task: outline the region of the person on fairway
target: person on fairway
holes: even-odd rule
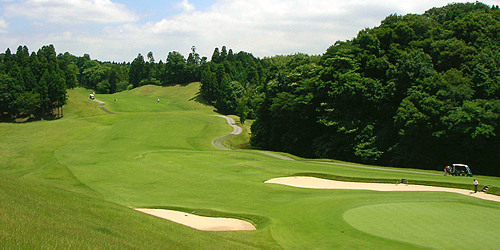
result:
[[[474,186],[474,193],[477,193],[478,185],[479,184],[477,180],[475,178],[473,182]]]

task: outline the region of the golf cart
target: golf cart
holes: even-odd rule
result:
[[[450,167],[449,173],[453,175],[454,176],[465,176],[472,177],[472,174],[469,167],[467,165],[461,164],[452,164],[451,169]]]

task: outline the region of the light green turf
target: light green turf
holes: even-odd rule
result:
[[[357,229],[380,237],[412,243],[423,247],[440,248],[488,248],[492,249],[500,246],[500,238],[497,233],[500,222],[500,215],[498,208],[467,203],[438,201],[439,202],[411,202],[389,203],[363,206],[349,210],[344,214],[344,219]]]
[[[387,192],[340,190],[320,190],[304,189],[264,183],[268,179],[300,173],[319,173],[360,178],[406,179],[440,182],[471,184],[473,179],[443,176],[438,171],[422,171],[434,175],[398,172],[353,167],[334,163],[283,160],[251,150],[223,151],[214,147],[210,141],[232,132],[225,119],[215,116],[213,108],[196,101],[199,84],[167,87],[147,86],[111,95],[96,95],[97,99],[107,102],[105,108],[114,114],[107,113],[100,109],[99,104],[88,99],[89,90],[80,89],[71,90],[63,119],[22,124],[0,124],[0,176],[6,176],[9,187],[17,185],[25,187],[21,189],[12,188],[0,201],[1,219],[8,224],[0,224],[0,235],[9,236],[0,242],[0,246],[17,246],[12,242],[25,242],[19,246],[39,246],[33,243],[46,238],[42,247],[63,246],[76,246],[66,238],[79,237],[81,245],[89,237],[89,247],[127,246],[137,247],[166,245],[181,248],[205,245],[215,248],[261,247],[266,248],[416,248],[427,245],[407,239],[380,236],[344,220],[345,214],[356,218],[357,209],[373,206],[404,206],[420,202],[432,213],[432,208],[444,201],[468,206],[457,206],[457,213],[470,213],[469,206],[488,208],[490,212],[500,214],[500,204],[463,195],[435,192]],[[207,215],[226,215],[251,220],[259,230],[251,232],[201,232],[132,211],[129,207],[170,207]],[[27,212],[22,220],[37,222],[21,227],[12,225],[11,214],[20,209]],[[480,183],[500,186],[500,178],[478,176]],[[244,134],[233,138],[227,145],[236,146],[248,140],[248,129]],[[38,219],[38,213],[49,217],[54,213],[59,214],[52,224],[46,225],[46,219]],[[80,229],[68,234],[59,233],[70,227],[78,227],[82,220],[89,222]],[[449,246],[447,240],[438,238],[430,246],[440,248]],[[487,248],[492,246],[486,241],[475,241],[473,246]],[[48,233],[41,236],[35,232],[42,223]],[[417,234],[426,231],[425,227],[419,226],[412,229],[410,233]],[[492,233],[500,234],[500,223],[488,228]],[[35,193],[28,201],[14,197],[23,197],[28,193]],[[99,212],[86,212],[91,206],[99,206]],[[458,222],[461,227],[468,228],[470,221]],[[396,216],[403,221],[409,215],[405,214]],[[488,213],[481,213],[483,221],[489,217]],[[154,237],[144,236],[154,230]],[[114,232],[120,228],[125,232],[118,234]],[[75,192],[75,199],[66,199]],[[90,227],[95,223],[100,223],[98,227]],[[364,216],[360,209],[359,218]],[[145,221],[153,223],[150,227]]]

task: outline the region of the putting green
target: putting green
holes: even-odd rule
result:
[[[500,244],[500,239],[497,234],[500,221],[500,208],[496,206],[485,206],[456,202],[432,202],[426,201],[422,202],[390,203],[364,206],[345,211],[343,218],[352,226],[361,231],[384,238],[414,244],[421,247],[444,248],[497,248]]]

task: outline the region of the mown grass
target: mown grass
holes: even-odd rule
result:
[[[369,205],[351,209],[344,214],[344,219],[356,228],[370,234],[411,243],[423,248],[435,248],[458,249],[484,242],[493,248],[500,245],[500,239],[496,233],[496,228],[500,221],[500,213],[494,208],[468,203],[444,201],[424,202],[403,202]],[[481,227],[472,226],[478,224],[484,225]]]
[[[354,222],[344,220],[344,213],[356,208],[381,204],[422,202],[432,204],[445,201],[490,207],[492,212],[500,212],[500,204],[462,195],[439,192],[380,192],[361,190],[320,190],[304,189],[264,183],[268,179],[302,173],[321,173],[332,178],[349,178],[353,180],[375,180],[392,181],[406,178],[412,183],[423,182],[447,185],[471,185],[472,179],[443,176],[438,171],[408,172],[383,171],[376,168],[362,168],[334,162],[326,163],[306,160],[286,161],[251,150],[222,151],[212,146],[211,141],[232,131],[224,119],[214,116],[213,108],[196,101],[199,84],[167,87],[147,86],[111,95],[97,95],[96,99],[106,101],[106,108],[117,114],[108,114],[98,108],[99,104],[88,100],[88,90],[76,89],[71,91],[64,118],[54,121],[43,121],[24,124],[0,124],[0,174],[3,183],[0,204],[1,235],[0,246],[12,247],[81,247],[102,248],[114,247],[155,248],[159,247],[184,248],[415,248],[423,246],[408,240],[395,239],[389,234],[379,235],[353,226]],[[258,227],[258,231],[218,232],[202,232],[134,211],[130,208],[170,208],[210,216],[226,216],[248,220]],[[492,248],[495,241],[464,242],[463,247]],[[474,176],[484,185],[500,186],[500,179],[486,176]],[[243,144],[248,140],[248,133],[231,138],[231,147]],[[444,239],[430,245],[438,248],[448,246]],[[494,233],[500,233],[500,226],[487,227]],[[467,213],[471,209],[459,206],[457,212]],[[421,235],[424,229],[415,229],[409,232]],[[474,227],[482,227],[485,220],[480,220]],[[432,216],[432,209],[427,209],[428,216]],[[460,226],[468,226],[468,221]]]
[[[232,115],[234,116],[229,116],[234,119],[237,125],[243,128],[243,132],[241,134],[233,136],[225,140],[223,143],[226,147],[236,149],[252,149],[252,147],[249,142],[250,142],[251,132],[250,128],[252,123],[253,123],[253,120],[246,120],[244,124],[241,124],[239,117]]]

